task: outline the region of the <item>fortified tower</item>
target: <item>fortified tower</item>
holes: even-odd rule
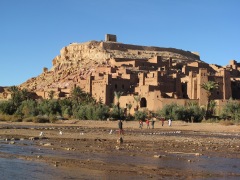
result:
[[[208,78],[207,69],[203,68],[200,68],[199,70],[199,74],[197,76],[197,83],[198,81],[197,88],[197,99],[199,99],[199,103],[200,107],[202,105],[206,105],[207,101],[207,91],[202,88],[201,87],[202,84],[208,82]]]

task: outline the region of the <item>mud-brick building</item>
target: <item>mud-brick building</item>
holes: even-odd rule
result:
[[[91,41],[83,43],[71,43],[67,46],[61,49],[60,54],[52,60],[53,67],[49,70],[45,67],[42,74],[23,83],[20,87],[25,88],[35,92],[40,97],[47,98],[50,91],[54,91],[55,98],[64,98],[69,96],[72,88],[76,86],[80,86],[85,91],[91,94],[97,100],[109,105],[116,102],[114,95],[114,91],[123,93],[120,99],[120,106],[125,109],[128,104],[132,104],[132,113],[137,109],[147,109],[151,111],[155,111],[170,103],[176,103],[184,105],[192,101],[199,103],[200,106],[205,106],[207,102],[206,91],[200,87],[204,82],[213,81],[218,83],[219,87],[213,92],[212,97],[220,108],[232,97],[233,99],[240,100],[240,64],[235,60],[231,60],[227,66],[221,66],[214,64],[208,64],[201,60],[199,54],[179,49],[159,47],[134,45],[117,42],[117,36],[112,34],[107,34],[104,41]],[[8,92],[0,89],[0,98],[10,97]]]
[[[181,63],[172,63],[172,58],[168,58],[163,62],[161,56],[157,56],[150,59],[121,59],[119,58],[110,60],[110,66],[105,69],[101,67],[94,72],[88,79],[92,80],[87,82],[87,87],[86,91],[92,94],[97,100],[101,99],[107,105],[114,103],[114,91],[124,92],[120,99],[120,106],[123,108],[127,108],[128,103],[133,105],[132,113],[134,113],[134,109],[138,108],[153,111],[160,109],[165,105],[171,103],[176,103],[184,105],[192,101],[194,102],[198,102],[201,107],[207,104],[207,98],[206,91],[201,88],[201,84],[209,81],[213,81],[217,83],[219,87],[212,94],[212,99],[217,101],[221,100],[225,102],[237,93],[233,90],[232,72],[222,67],[218,68],[214,68],[205,63],[191,63],[182,65]],[[135,100],[137,95],[139,98],[139,102]],[[182,67],[181,71],[178,67]]]

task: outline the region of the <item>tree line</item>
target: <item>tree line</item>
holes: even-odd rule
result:
[[[121,119],[130,120],[144,120],[149,117],[153,116],[166,119],[170,118],[174,120],[182,120],[188,122],[200,122],[204,119],[208,119],[213,117],[216,104],[214,102],[211,98],[211,95],[214,89],[218,87],[216,83],[210,81],[201,85],[207,92],[207,103],[206,107],[201,107],[196,103],[189,103],[185,106],[182,106],[175,103],[165,105],[162,109],[155,112],[146,111],[142,111],[137,107],[133,116],[130,112],[133,104],[127,104],[127,108],[120,108],[120,99],[123,93],[121,92],[114,92],[114,95],[117,101],[110,106],[103,104],[101,99],[95,100],[90,94],[85,92],[79,87],[75,87],[71,90],[69,98],[59,99],[54,99],[54,91],[50,91],[48,94],[49,99],[34,99],[29,91],[25,89],[20,89],[14,85],[8,89],[11,93],[11,99],[0,102],[0,120],[26,121],[39,122],[53,122],[59,119],[68,119],[91,120]],[[238,122],[240,118],[240,106],[239,102],[230,99],[227,104],[223,108],[222,112],[218,118],[227,119],[231,119]],[[138,104],[140,101],[140,96],[133,97]]]

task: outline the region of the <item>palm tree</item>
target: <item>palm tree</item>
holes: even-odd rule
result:
[[[118,116],[120,116],[120,105],[119,100],[123,93],[124,92],[120,92],[114,91],[114,95],[117,99],[117,105],[116,103],[118,110]]]
[[[205,90],[206,90],[207,98],[207,104],[205,117],[207,120],[209,114],[209,110],[211,98],[211,96],[214,90],[218,88],[219,87],[217,83],[213,81],[210,81],[206,82],[202,84],[201,83],[201,88]]]
[[[132,104],[128,103],[130,104],[127,104],[127,108],[129,113],[128,112],[128,117],[130,117],[130,111],[132,107]]]
[[[23,100],[29,100],[31,98],[31,94],[28,90],[24,88],[24,89],[21,90],[21,93]]]
[[[54,97],[54,93],[56,93],[52,90],[48,92],[48,96],[51,101]]]
[[[13,103],[16,107],[20,105],[22,101],[22,96],[20,91],[18,87],[16,86],[12,86],[8,88],[11,93],[11,99]]]
[[[138,96],[134,96],[134,99],[137,103],[136,109],[138,110],[139,106],[139,102],[141,101],[141,96],[139,94]]]
[[[76,87],[74,87],[71,92],[71,98],[77,102],[78,105],[79,103],[82,99],[84,95],[84,93],[80,87],[78,86]]]

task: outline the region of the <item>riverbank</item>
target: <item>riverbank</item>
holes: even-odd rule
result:
[[[240,147],[240,126],[233,125],[228,126],[212,123],[186,123],[178,121],[173,123],[171,127],[166,124],[162,127],[160,122],[155,122],[155,129],[146,129],[146,124],[144,124],[143,129],[139,129],[138,122],[135,121],[123,122],[123,126],[125,133],[123,137],[123,144],[118,143],[117,121],[60,121],[56,124],[16,123],[0,122],[0,137],[1,141],[0,152],[0,156],[6,158],[13,157],[33,162],[44,162],[51,166],[64,171],[69,169],[69,176],[78,177],[86,179],[120,179],[122,176],[125,179],[144,179],[148,178],[159,179],[184,179],[188,178],[193,179],[222,179],[229,178],[236,179],[240,177]],[[11,152],[1,150],[3,146],[18,147],[23,148],[25,153],[17,152]],[[38,137],[42,131],[44,136]],[[228,162],[225,167],[224,162]],[[112,134],[109,133],[112,129]]]

